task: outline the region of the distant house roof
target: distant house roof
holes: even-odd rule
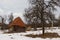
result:
[[[14,25],[16,25],[20,27],[25,27],[25,25],[23,21],[22,21],[20,17],[15,18],[12,22],[12,23],[9,24],[10,27]]]

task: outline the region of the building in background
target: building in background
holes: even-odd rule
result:
[[[24,22],[22,21],[20,17],[18,17],[14,19],[9,25],[9,27],[10,31],[17,32],[25,32],[26,28],[26,26]]]

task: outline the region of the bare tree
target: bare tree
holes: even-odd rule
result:
[[[13,14],[12,12],[9,16],[9,22],[10,24],[13,20]]]
[[[31,7],[25,10],[25,14],[26,20],[27,20],[29,24],[34,24],[35,26],[39,23],[43,24],[42,25],[43,32],[42,32],[44,36],[44,28],[46,21],[46,20],[51,21],[55,18],[54,17],[53,15],[55,14],[52,14],[54,10],[56,10],[55,6],[60,6],[60,0],[29,0],[29,2],[31,5]],[[35,27],[34,27],[35,29],[37,28]]]

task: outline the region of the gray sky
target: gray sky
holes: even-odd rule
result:
[[[19,15],[19,14],[22,15],[23,12],[23,13],[25,8],[27,8],[28,7],[28,1],[27,0],[0,0],[0,15],[6,15],[6,14],[9,14],[10,12],[13,12],[15,16],[16,14]],[[58,11],[57,12],[55,12],[56,15],[59,15],[60,12],[59,10],[60,10],[60,8],[59,7],[57,7]],[[59,12],[57,13],[57,12]],[[17,13],[18,13],[18,14]]]
[[[56,18],[58,18],[60,14],[60,7],[56,7],[57,10],[54,12]]]
[[[26,0],[0,0],[0,15],[7,15],[11,13],[12,12],[13,12],[15,17],[19,16],[23,17],[22,16],[24,12],[24,9],[28,7],[28,1]],[[57,18],[60,13],[60,8],[58,7],[56,7],[58,11],[56,13],[55,11],[56,16]]]
[[[24,9],[28,7],[28,3],[27,0],[0,0],[0,14],[1,16],[8,15],[12,12],[14,13],[14,15],[13,13],[14,17],[20,16],[21,18],[24,12]]]
[[[28,3],[27,0],[0,0],[0,16],[9,15],[12,11],[14,16],[14,17],[18,17],[19,15],[22,19],[23,20],[25,19],[21,17],[24,17],[22,16],[24,12],[24,9],[28,7]]]
[[[28,7],[28,5],[27,0],[0,0],[0,15],[4,15],[8,13],[8,15],[11,11],[12,12],[16,14],[17,13],[21,14],[25,11],[23,10]]]

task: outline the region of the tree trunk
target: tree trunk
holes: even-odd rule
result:
[[[44,26],[44,22],[43,13],[41,13],[41,20],[42,26],[42,30],[43,36],[45,31]]]
[[[42,31],[43,29],[43,36],[45,31],[44,27],[43,26]]]
[[[37,31],[37,28],[35,23],[34,30],[35,31]]]
[[[43,15],[44,17],[44,0],[42,0],[42,3],[43,7],[42,5],[41,16],[41,20],[42,26],[42,30],[43,36],[45,31],[44,26],[44,21],[45,23],[44,19]]]

